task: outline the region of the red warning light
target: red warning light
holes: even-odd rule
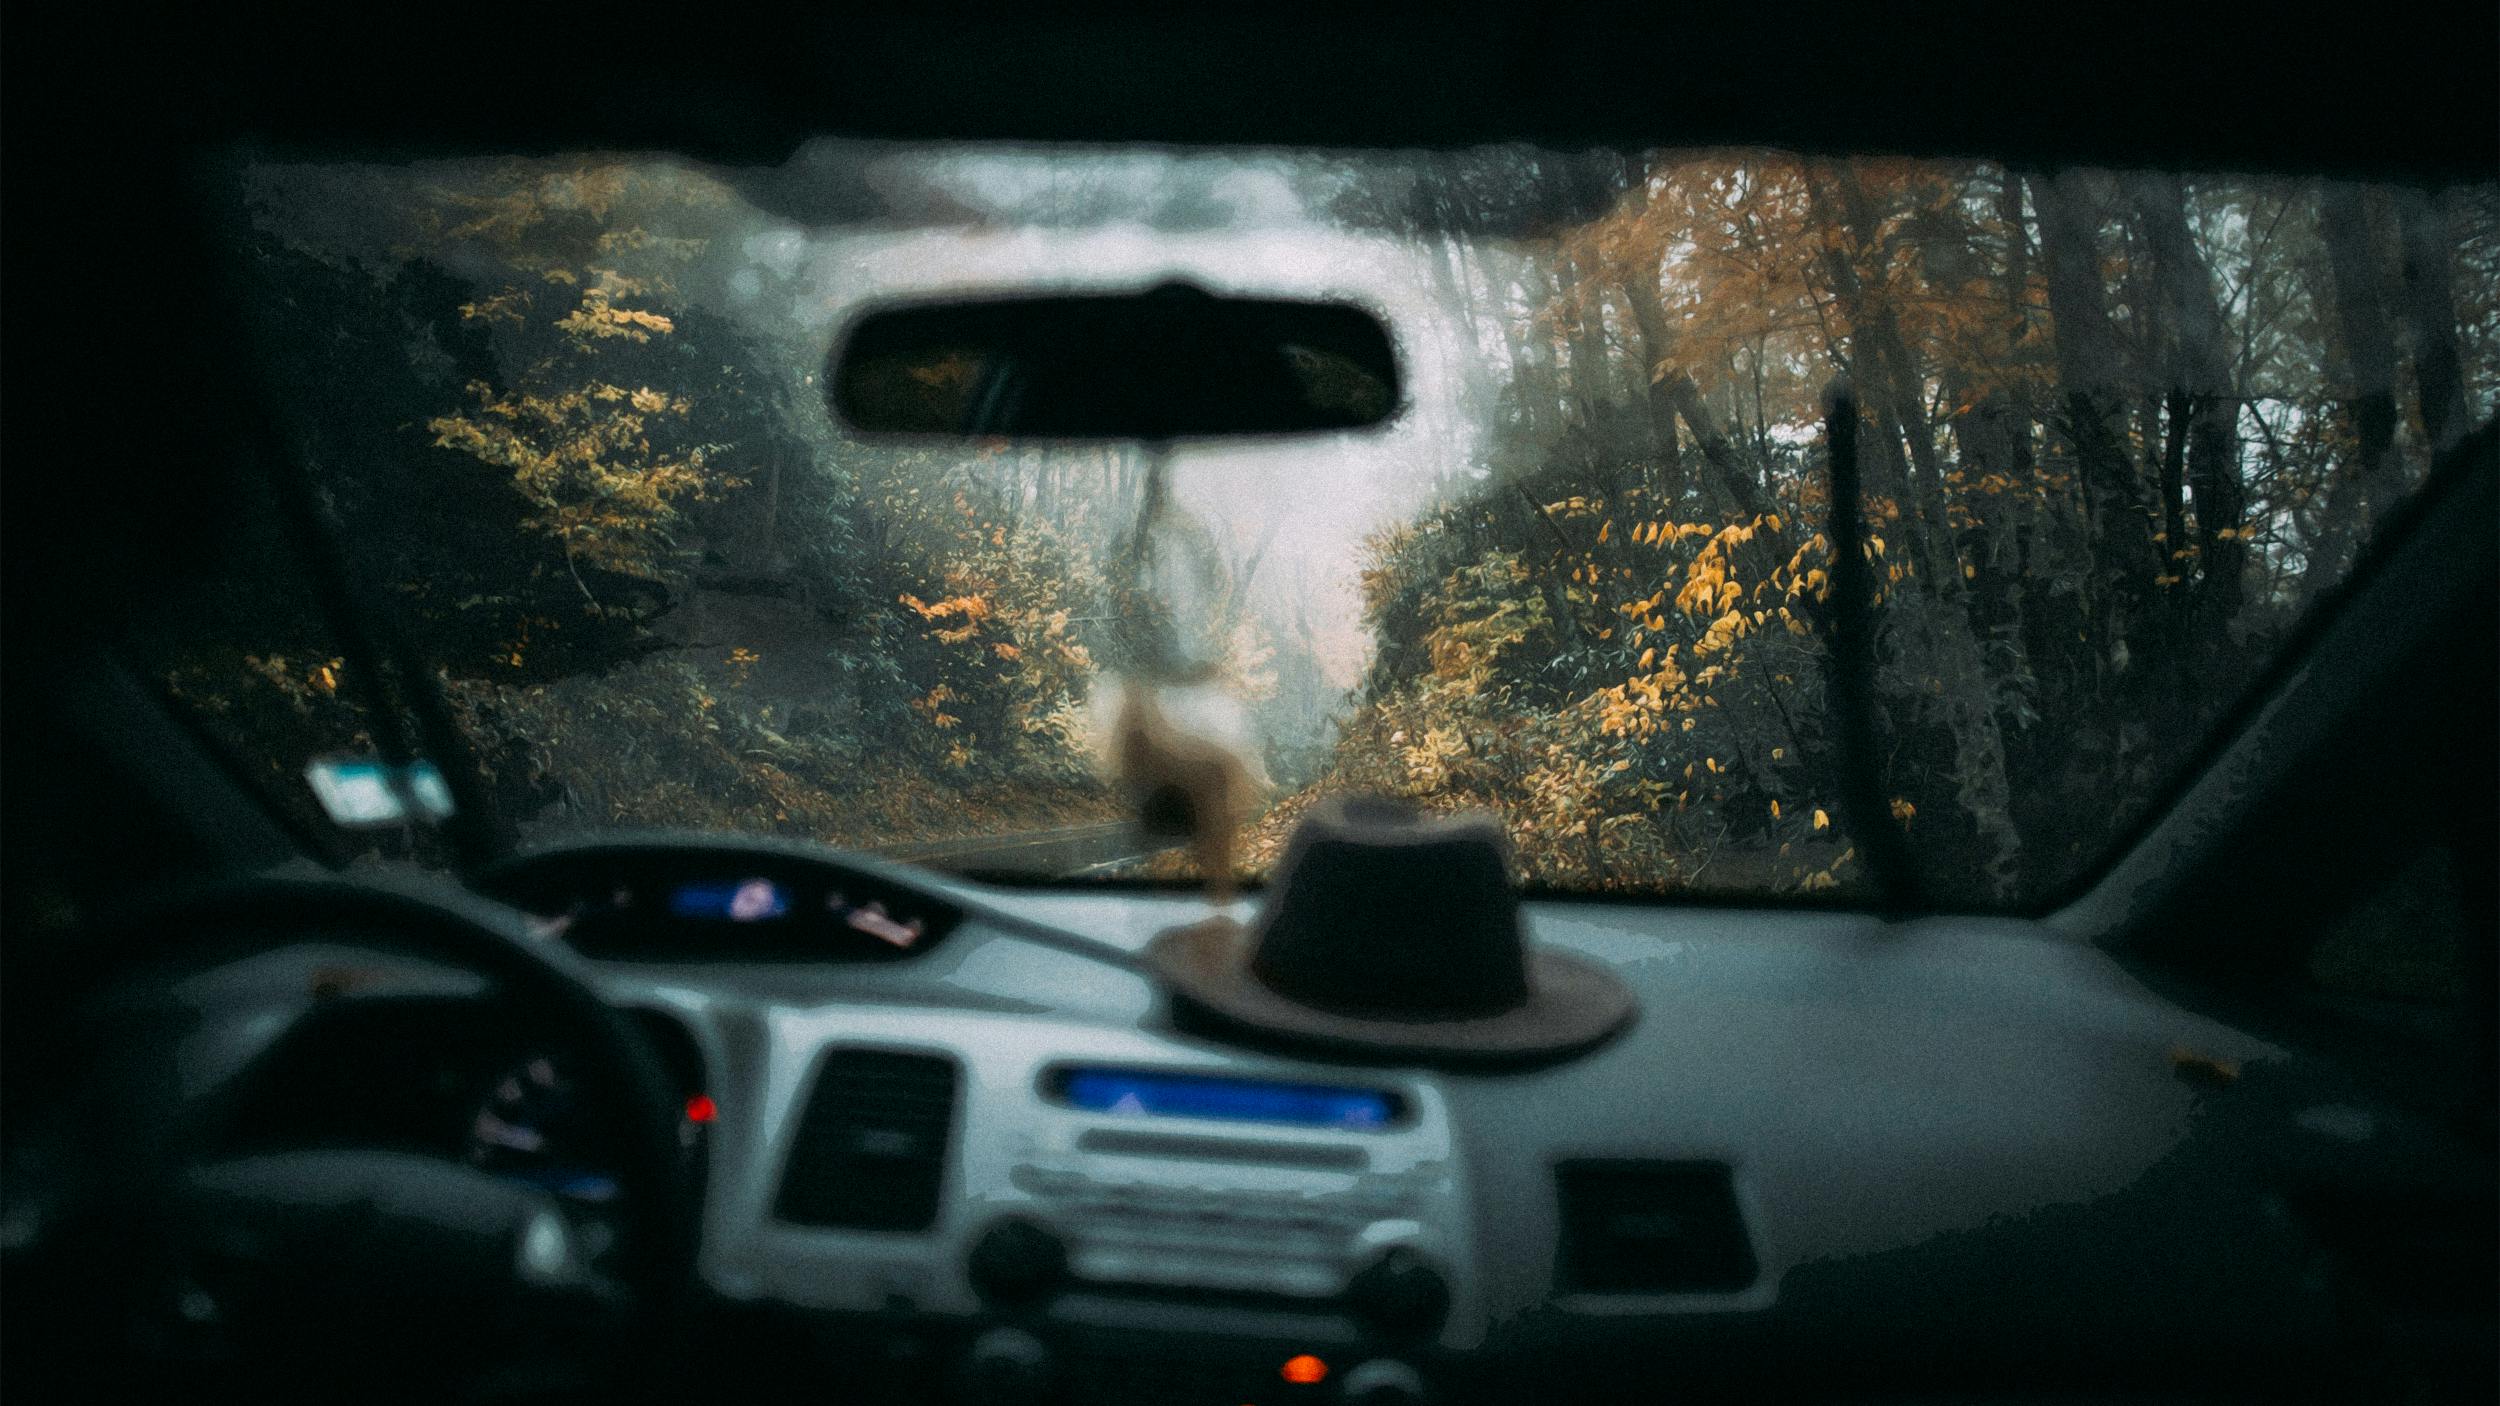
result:
[[[1326,1363],[1316,1355],[1300,1354],[1285,1360],[1280,1369],[1280,1374],[1286,1382],[1297,1385],[1315,1385],[1324,1380],[1329,1370]]]
[[[688,1122],[709,1124],[716,1121],[718,1115],[717,1104],[710,1095],[698,1094],[688,1099],[685,1108],[685,1117]]]

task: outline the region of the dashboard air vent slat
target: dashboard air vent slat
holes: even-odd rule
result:
[[[1558,1276],[1563,1291],[1596,1294],[1728,1293],[1743,1290],[1755,1280],[1757,1267],[1726,1164],[1711,1162],[1592,1159],[1561,1162],[1556,1169],[1561,1225]]]
[[[818,1066],[784,1171],[774,1214],[783,1221],[818,1226],[891,1231],[924,1231],[936,1220],[945,1173],[958,1075],[954,1062],[944,1057],[891,1051],[847,1049],[830,1051]]]

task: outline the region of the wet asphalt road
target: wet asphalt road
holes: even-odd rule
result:
[[[1141,834],[1133,822],[1115,821],[976,837],[883,846],[872,851],[885,858],[950,870],[1058,877],[1115,872],[1126,865],[1173,846],[1169,839]]]

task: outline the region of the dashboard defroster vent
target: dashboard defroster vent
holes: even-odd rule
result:
[[[1735,1195],[1729,1168],[1722,1163],[1592,1159],[1561,1162],[1556,1168],[1561,1228],[1558,1275],[1563,1292],[1595,1294],[1732,1293],[1750,1286],[1758,1270]]]
[[[877,1050],[839,1049],[828,1052],[818,1066],[786,1164],[774,1212],[780,1220],[805,1225],[888,1231],[925,1231],[936,1221],[945,1174],[958,1075],[954,1061],[940,1056]]]

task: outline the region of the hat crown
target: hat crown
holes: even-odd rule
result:
[[[1528,959],[1508,844],[1498,823],[1484,816],[1426,818],[1397,803],[1368,798],[1331,798],[1314,806],[1295,833],[1256,931],[1250,969],[1270,990],[1312,1007],[1380,1018],[1445,1019],[1497,1015],[1525,1005],[1530,997]]]

